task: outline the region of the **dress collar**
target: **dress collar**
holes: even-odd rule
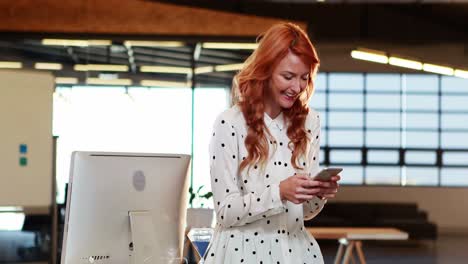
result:
[[[282,111],[275,119],[272,119],[265,111],[264,115],[264,119],[265,125],[269,128],[277,128],[281,130],[284,128],[285,124],[285,119]]]

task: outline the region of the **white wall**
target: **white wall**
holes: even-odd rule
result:
[[[363,187],[341,186],[338,195],[330,202],[337,202],[341,201],[345,202],[404,202],[417,203],[419,208],[426,211],[428,214],[429,220],[437,224],[439,233],[468,233],[468,188],[429,187],[377,187],[367,186]]]

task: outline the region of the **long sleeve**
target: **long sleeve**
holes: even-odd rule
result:
[[[308,133],[311,138],[311,144],[307,158],[307,164],[309,164],[309,172],[312,177],[320,171],[319,161],[320,147],[320,129],[321,129],[319,116],[317,112],[313,111],[310,115],[311,120],[309,123],[310,128],[306,128]],[[314,196],[312,199],[303,203],[303,210],[304,220],[309,220],[313,218],[320,213],[327,201],[326,199],[322,199],[318,197]]]
[[[280,200],[279,184],[272,184],[261,193],[245,193],[241,187],[243,182],[249,179],[239,179],[239,165],[242,158],[239,154],[239,149],[237,133],[235,126],[225,117],[223,112],[216,120],[214,126],[214,132],[210,144],[210,165],[211,183],[216,214],[218,223],[225,227],[246,225],[260,219],[268,217],[285,211],[285,204]]]

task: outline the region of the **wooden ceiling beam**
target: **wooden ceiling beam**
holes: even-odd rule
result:
[[[273,24],[281,21],[280,19],[260,17],[206,9],[194,7],[188,7],[142,0],[108,0],[104,1],[86,0],[22,0],[18,1],[0,1],[0,31],[19,33],[23,32],[32,33],[45,33],[60,34],[73,33],[95,35],[105,34],[114,35],[175,36],[219,36],[242,37],[254,37],[268,28]],[[306,23],[297,22],[302,27],[306,30]]]

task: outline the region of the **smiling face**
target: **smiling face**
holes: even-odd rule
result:
[[[310,67],[303,62],[300,57],[289,51],[288,53],[279,63],[273,71],[269,83],[269,87],[266,92],[264,102],[265,106],[265,110],[270,117],[274,118],[280,114],[282,110],[291,108],[296,100],[298,100],[300,95],[307,86],[310,72]]]

